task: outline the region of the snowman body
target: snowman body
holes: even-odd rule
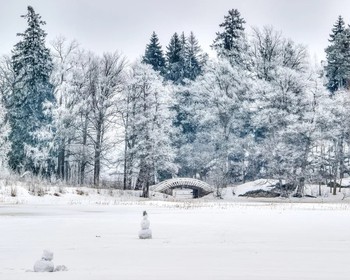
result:
[[[41,260],[38,260],[34,265],[34,272],[53,272],[54,270],[54,265],[52,261],[53,257],[53,253],[51,251],[45,250],[44,251]]]
[[[147,213],[144,212],[143,218],[141,222],[141,230],[139,232],[139,238],[142,239],[151,239],[152,237],[152,232],[150,228],[150,222],[149,222]]]

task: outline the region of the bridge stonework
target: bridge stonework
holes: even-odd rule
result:
[[[192,189],[198,194],[196,196],[200,197],[208,194],[213,192],[215,190],[208,184],[200,180],[192,178],[175,178],[171,179],[168,179],[150,187],[150,190],[155,192],[159,192],[171,194],[169,192],[176,188],[181,187]]]

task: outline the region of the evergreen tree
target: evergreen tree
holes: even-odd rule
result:
[[[180,36],[176,32],[172,37],[170,42],[167,48],[166,58],[167,70],[166,78],[172,81],[176,84],[184,84],[186,79],[194,80],[202,71],[202,69],[207,59],[207,55],[203,53],[199,45],[198,41],[192,31],[188,37],[186,37],[183,31]]]
[[[228,15],[224,17],[224,22],[219,25],[223,30],[222,32],[217,32],[216,37],[211,47],[216,51],[219,57],[224,57],[229,58],[231,64],[237,64],[241,65],[244,64],[247,58],[243,55],[248,51],[248,44],[247,44],[244,31],[246,29],[244,28],[245,20],[241,16],[237,9],[229,10]]]
[[[187,39],[185,47],[186,49],[186,67],[185,74],[186,78],[190,79],[191,80],[195,80],[197,76],[201,74],[205,63],[207,58],[207,56],[203,53],[201,48],[193,32],[191,32]]]
[[[163,53],[162,48],[159,42],[158,36],[154,31],[151,36],[150,42],[146,47],[145,54],[143,57],[142,63],[146,63],[152,65],[153,69],[162,73],[164,72],[165,63],[165,59]]]
[[[52,130],[51,126],[52,118],[51,113],[52,105],[55,101],[53,93],[53,87],[50,81],[50,77],[53,67],[49,50],[45,45],[45,40],[46,34],[42,27],[45,23],[32,7],[28,5],[27,14],[22,16],[27,20],[28,27],[24,33],[19,33],[21,40],[14,47],[12,54],[12,62],[15,79],[13,91],[7,99],[8,117],[11,128],[11,132],[9,138],[12,144],[11,150],[9,154],[9,164],[12,169],[19,171],[20,169],[29,170],[36,174],[40,172],[48,171],[52,165],[50,161],[50,142],[52,139]]]
[[[338,90],[349,87],[350,65],[350,28],[344,28],[344,24],[343,20],[340,15],[332,30],[333,34],[330,34],[330,40],[331,44],[325,49],[327,61],[327,65],[325,66],[326,76],[328,80],[327,83],[327,88],[333,93]]]
[[[339,15],[337,20],[335,24],[333,25],[332,32],[334,33],[330,34],[330,38],[329,41],[332,42],[334,41],[337,34],[342,33],[345,29],[345,23],[341,15]]]
[[[167,48],[166,59],[167,71],[166,76],[167,80],[171,80],[175,83],[180,83],[183,79],[184,75],[183,62],[183,46],[184,42],[180,39],[177,33],[174,33]]]

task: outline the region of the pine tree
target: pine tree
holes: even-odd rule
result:
[[[50,81],[50,77],[53,67],[49,50],[45,45],[45,40],[46,34],[42,27],[45,23],[32,7],[28,5],[27,14],[22,16],[27,20],[28,27],[24,32],[17,35],[22,39],[14,47],[12,54],[12,63],[15,76],[14,90],[7,99],[8,117],[11,128],[11,132],[9,137],[12,144],[11,150],[9,154],[9,164],[12,169],[19,171],[22,169],[31,171],[36,174],[40,172],[45,172],[52,168],[52,163],[50,160],[50,142],[52,139],[52,129],[51,125],[52,119],[51,112],[52,106],[55,101],[53,93],[53,87]]]
[[[219,57],[225,57],[230,59],[231,64],[237,64],[241,65],[244,64],[246,59],[244,55],[248,48],[244,32],[245,28],[244,29],[245,20],[241,17],[240,13],[237,9],[229,10],[228,15],[224,17],[224,22],[218,25],[224,30],[216,33],[216,37],[211,47],[216,51]]]
[[[345,29],[345,23],[341,15],[339,15],[337,20],[335,24],[333,25],[332,32],[334,33],[330,34],[330,38],[329,41],[332,42],[334,41],[337,34],[342,33]]]
[[[143,57],[142,63],[146,63],[152,65],[153,69],[162,73],[164,72],[165,63],[165,59],[163,53],[162,48],[159,42],[158,35],[154,32],[153,32],[150,39],[150,43],[146,46],[145,54]]]
[[[327,65],[325,66],[326,76],[328,80],[327,83],[327,88],[333,93],[338,90],[349,87],[350,65],[350,28],[344,28],[344,24],[343,20],[340,15],[332,30],[333,34],[330,34],[330,40],[331,44],[325,49],[327,61]]]
[[[184,43],[179,37],[177,33],[174,33],[167,48],[166,59],[166,65],[167,71],[166,76],[167,80],[170,80],[177,84],[182,82],[184,76],[183,61],[183,43]]]
[[[185,77],[191,80],[195,80],[197,76],[201,74],[205,63],[207,58],[205,54],[203,54],[202,50],[193,32],[191,32],[187,39],[185,47],[186,51],[186,64]]]

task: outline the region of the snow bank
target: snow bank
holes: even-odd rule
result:
[[[83,187],[49,186],[42,184],[38,184],[0,180],[0,204],[25,204],[76,205],[96,204],[101,205],[116,205],[120,204],[129,205],[133,205],[149,203],[151,204],[155,201],[161,201],[177,203],[177,202],[192,203],[213,202],[217,203],[219,200],[215,197],[213,193],[199,199],[180,199],[166,194],[155,192],[150,192],[150,199],[141,198],[141,191],[126,191],[114,189],[100,189]],[[299,198],[288,197],[266,198],[259,198],[239,197],[246,192],[259,190],[270,191],[277,184],[278,180],[266,179],[261,179],[234,186],[230,186],[222,190],[222,200],[230,202],[248,201],[275,202],[350,202],[350,188],[342,188],[340,193],[338,190],[336,195],[330,194],[330,188],[325,185],[316,185],[306,184],[304,192],[305,197]],[[344,184],[350,183],[350,179],[343,179]]]

